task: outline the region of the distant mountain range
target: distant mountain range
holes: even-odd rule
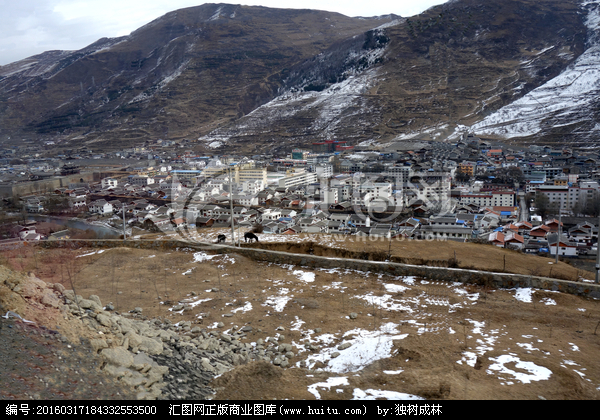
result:
[[[252,153],[282,151],[326,139],[346,140],[354,144],[382,144],[399,139],[453,140],[468,132],[487,137],[523,143],[566,144],[576,147],[597,147],[600,78],[599,1],[511,0],[455,0],[408,19],[393,15],[357,19],[330,12],[212,4],[173,11],[122,38],[102,39],[79,51],[51,51],[0,67],[0,141],[6,143],[23,138],[57,140],[73,146],[88,146],[95,150],[127,147],[160,138],[197,140],[208,151],[235,151]]]

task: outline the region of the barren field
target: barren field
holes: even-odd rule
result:
[[[335,269],[313,269],[256,262],[235,254],[219,255],[186,249],[164,251],[122,248],[69,250],[26,248],[3,254],[5,263],[14,269],[35,272],[40,279],[50,283],[59,282],[83,296],[98,295],[103,303],[112,302],[117,312],[128,312],[139,306],[147,318],[168,318],[174,323],[187,321],[208,331],[233,332],[246,327],[248,344],[267,346],[270,340],[291,345],[286,369],[264,362],[255,362],[235,368],[214,380],[215,399],[352,399],[370,398],[483,399],[600,399],[600,366],[597,362],[600,346],[600,306],[597,300],[535,289],[502,290],[410,277],[393,277],[375,273]],[[474,244],[483,250],[465,247],[472,244],[414,242],[420,246],[440,245],[437,261],[456,255],[461,264],[473,264],[478,258],[500,272],[502,257],[489,257],[499,250]],[[525,272],[536,269],[534,260],[539,258],[539,266],[547,269],[549,260],[508,251],[506,271]],[[414,258],[426,256],[409,242],[392,246],[392,255]],[[267,235],[261,235],[261,246],[295,249],[291,243],[265,244]],[[574,277],[582,272],[562,262],[557,268]],[[389,243],[366,243],[370,252],[389,247]],[[53,323],[32,313],[24,314],[38,323]],[[311,252],[319,250],[313,236]],[[355,244],[359,253],[365,244]]]

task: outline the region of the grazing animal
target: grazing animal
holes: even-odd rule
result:
[[[219,234],[217,238],[217,243],[224,243],[226,240],[226,236],[222,234]]]
[[[257,236],[253,233],[252,232],[248,232],[244,234],[245,241],[248,242],[249,239],[251,243],[253,239],[254,240],[257,242],[259,241]]]

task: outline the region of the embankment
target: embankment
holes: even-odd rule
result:
[[[210,251],[217,253],[236,253],[254,260],[316,268],[337,268],[376,272],[399,276],[416,276],[438,281],[449,281],[474,284],[491,287],[514,288],[536,288],[596,298],[600,298],[600,284],[570,281],[530,275],[494,272],[447,267],[437,267],[399,262],[376,260],[382,257],[376,253],[372,255],[367,252],[354,252],[341,249],[333,249],[311,243],[295,244],[286,244],[286,252],[245,246],[239,247],[207,243],[193,243],[177,240],[61,240],[45,242],[40,246],[51,247],[63,247],[75,249],[83,247],[97,247],[101,248],[124,247],[148,249],[182,249]],[[264,244],[268,247],[277,246],[281,249],[281,244]]]

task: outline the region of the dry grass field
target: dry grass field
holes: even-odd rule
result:
[[[375,273],[335,269],[314,269],[257,262],[235,254],[217,255],[188,249],[166,250],[81,248],[76,250],[25,248],[2,254],[5,264],[19,271],[31,271],[48,283],[59,282],[83,296],[98,295],[104,304],[112,302],[117,312],[128,312],[139,306],[147,318],[161,317],[218,332],[238,331],[243,327],[253,327],[244,340],[254,346],[269,339],[293,345],[289,368],[281,368],[261,361],[241,366],[215,379],[216,399],[358,399],[362,398],[493,399],[600,399],[600,366],[596,360],[600,345],[600,308],[598,300],[534,289],[505,290],[409,277],[394,277]],[[474,244],[407,242],[392,244],[393,257],[443,260],[455,256],[462,266],[485,266],[501,272],[499,265],[507,254],[507,271],[526,273],[539,267],[547,269],[549,260]],[[387,252],[386,243],[344,243],[343,247],[331,238],[299,238],[295,246],[290,241],[268,244],[264,234],[258,246],[301,252],[304,242],[311,243],[312,252]],[[579,274],[571,265],[560,263],[558,270],[568,276]]]
[[[390,261],[410,264],[448,267],[449,261],[455,259],[454,266],[460,268],[550,277],[566,280],[577,281],[584,279],[593,280],[596,274],[579,268],[568,259],[562,259],[555,265],[555,258],[551,258],[528,254],[513,250],[487,245],[451,241],[394,239],[360,237],[348,235],[320,234],[299,234],[289,235],[259,234],[260,242],[247,244],[242,241],[242,245],[296,253],[311,253],[319,256],[384,260],[391,256]],[[183,235],[189,240],[203,242],[215,243],[219,234],[225,234],[229,241],[231,237],[231,229],[209,229],[199,229],[192,234]],[[152,238],[163,237],[180,238],[178,234],[145,236],[139,238]]]

